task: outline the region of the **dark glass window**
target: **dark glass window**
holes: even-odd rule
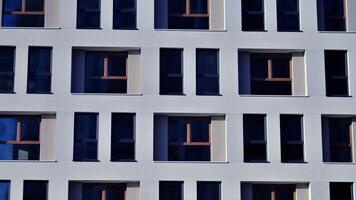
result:
[[[183,200],[183,182],[181,181],[160,181],[159,184],[159,200]]]
[[[196,117],[190,117],[192,118],[184,117],[169,117],[168,122],[168,140],[169,146],[168,161],[210,161],[210,150],[211,146],[210,137],[210,118]]]
[[[168,0],[168,28],[171,29],[209,29],[209,15],[208,0]]]
[[[127,93],[127,81],[128,77],[127,72],[127,61],[128,53],[100,52],[86,52],[85,61],[85,93]]]
[[[319,31],[346,31],[346,26],[345,1],[343,0],[318,0],[318,25]]]
[[[221,199],[220,192],[220,182],[203,182],[199,181],[198,183],[197,181],[197,200],[219,200]]]
[[[98,144],[97,135],[97,122],[98,114],[96,113],[75,113],[74,136],[74,161],[96,161],[97,159],[97,142]]]
[[[242,0],[242,30],[245,31],[264,31],[264,5],[263,0]]]
[[[1,48],[0,46],[0,93],[13,93],[14,91],[14,72],[15,52],[15,47],[6,47],[2,46]]]
[[[243,123],[244,145],[244,161],[247,162],[266,162],[267,160],[267,154],[266,150],[267,146],[265,124],[265,117],[267,116],[260,114],[244,114],[243,117]]]
[[[250,54],[251,76],[251,93],[259,95],[291,95],[292,93],[291,65],[291,61],[292,57],[288,54]]]
[[[48,185],[48,181],[35,181],[25,180],[24,183],[23,200],[47,200],[47,193]]]
[[[114,0],[114,12],[113,25],[113,29],[136,29],[136,0]]]
[[[329,146],[330,160],[326,160],[324,161],[339,162],[352,162],[352,133],[351,128],[352,120],[349,118],[328,118],[328,136],[325,132],[324,135],[325,139],[329,141]]]
[[[160,94],[182,94],[183,92],[183,55],[182,57],[183,50],[181,49],[160,49]]]
[[[99,29],[100,27],[100,0],[78,0],[77,5],[77,28],[80,29]]]
[[[277,0],[277,21],[278,31],[299,31],[299,1],[297,0]]]
[[[303,127],[302,116],[300,115],[281,115],[280,118],[280,122],[281,144],[281,154],[282,162],[303,162],[304,160],[304,155],[303,144],[304,146],[303,137]]]
[[[3,0],[2,26],[5,27],[44,27],[44,20],[45,16],[44,7],[44,0]]]
[[[330,182],[330,200],[352,200],[353,198],[353,183],[343,182]]]
[[[112,125],[111,148],[111,161],[131,161],[135,159],[135,143],[134,126],[134,122],[135,114],[112,113]]]
[[[252,187],[252,200],[295,200],[295,193],[296,189],[295,185],[281,184],[282,185],[262,184],[253,184]]]
[[[52,48],[50,47],[29,47],[28,74],[27,93],[43,94],[47,94],[51,92],[51,66]]]
[[[41,118],[40,116],[0,116],[0,160],[39,160],[40,156],[40,137],[39,139]]]
[[[197,95],[219,95],[219,50],[209,49],[197,49],[196,54],[196,91]]]
[[[125,200],[126,183],[113,183],[109,184],[105,183],[83,183],[82,186],[82,199],[85,200]]]
[[[326,96],[348,96],[348,82],[347,55],[347,51],[331,50],[326,50],[325,53],[325,63],[326,85]]]
[[[0,180],[0,200],[10,200],[10,181]]]

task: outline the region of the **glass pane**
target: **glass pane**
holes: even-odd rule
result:
[[[102,55],[92,54],[88,53],[87,55],[86,53],[86,59],[85,63],[86,69],[86,74],[87,78],[91,78],[96,77],[96,78],[101,77],[104,75],[104,56]]]
[[[282,81],[284,82],[278,81],[252,81],[251,86],[251,92],[252,94],[267,95],[291,95],[292,93],[292,86],[291,81]]]
[[[190,12],[193,14],[207,14],[208,12],[208,0],[190,0]]]
[[[288,14],[284,13],[278,13],[278,31],[298,31],[300,30],[299,25],[299,14],[297,13]]]
[[[197,182],[197,200],[220,200],[220,182]]]
[[[282,144],[281,152],[282,162],[302,162],[304,161],[303,144]]]
[[[182,68],[183,64],[182,55],[182,50],[180,49],[161,49],[160,52],[160,70],[161,76],[165,76],[166,77],[170,75],[182,76]]]
[[[197,80],[196,86],[197,88],[197,92],[196,90],[197,95],[219,95],[219,77],[198,77]]]
[[[329,129],[330,141],[334,144],[346,144],[346,145],[350,144],[350,132],[351,120],[347,118],[338,118],[340,119],[335,118],[333,119],[329,119]]]
[[[13,93],[14,83],[14,76],[13,74],[11,75],[0,75],[0,93]]]
[[[185,146],[185,157],[184,161],[210,161],[211,156],[210,155],[210,146]]]
[[[17,139],[17,119],[15,118],[0,118],[0,141],[16,141]]]
[[[183,94],[183,78],[181,77],[171,77],[167,78],[160,78],[160,94]]]
[[[135,29],[136,27],[136,0],[114,0],[114,13],[113,28],[116,29]]]
[[[116,113],[112,114],[112,139],[113,141],[128,140],[134,140],[134,114],[121,114]]]
[[[79,9],[77,17],[77,28],[81,28],[96,29],[100,28],[100,11],[80,11]]]
[[[126,184],[118,184],[112,185],[113,184],[106,186],[106,200],[125,200],[125,198]]]
[[[38,141],[40,140],[39,136],[41,119],[38,115],[38,117],[26,117],[22,119],[21,124],[22,131],[21,129],[21,140],[24,141]]]
[[[159,184],[159,200],[182,200],[183,198],[183,182],[177,181],[160,181]]]
[[[110,56],[109,63],[109,76],[126,76],[127,56]]]
[[[285,57],[276,57],[272,59],[272,77],[275,78],[289,78],[291,77],[290,72],[290,62],[291,58]]]
[[[81,9],[100,9],[100,0],[78,0],[78,8]]]
[[[197,76],[201,76],[214,75],[218,75],[218,50],[197,50],[197,67]]]
[[[325,51],[325,62],[326,72],[326,76],[347,76],[347,66],[346,59],[347,61],[346,55],[347,57],[347,52],[345,51]]]
[[[289,141],[298,141],[302,142],[303,141],[302,134],[302,116],[298,115],[282,115],[280,116],[281,136],[281,141],[282,139],[283,143],[287,143]]]
[[[264,16],[263,12],[258,13],[254,12],[243,12],[242,19],[242,30],[245,31],[262,31],[265,29],[264,26]]]
[[[251,144],[244,144],[244,160],[247,162],[266,162],[267,160],[266,144],[253,144],[249,143]]]
[[[181,15],[186,13],[186,1],[180,0],[169,0],[168,3],[169,16],[170,15]]]
[[[209,134],[210,130],[209,129],[210,120],[192,120],[191,123],[191,138],[192,142],[208,142],[210,141]]]
[[[264,78],[264,79],[268,77],[268,59],[266,56],[258,55],[251,55],[250,63],[251,65],[251,78]]]
[[[52,49],[51,48],[43,47],[30,47],[29,52],[29,73],[50,73],[51,71],[51,53]]]
[[[47,94],[51,92],[51,75],[30,75],[29,73],[28,78],[27,93],[42,94]]]
[[[25,180],[24,183],[24,189],[23,200],[47,200],[47,186],[48,182],[46,181],[29,181]]]
[[[36,145],[30,144],[32,145],[26,145],[22,144],[20,145],[14,145],[13,148],[14,153],[13,151],[14,160],[39,160],[40,158],[40,144]]]
[[[10,198],[10,181],[0,181],[0,200],[9,200]]]
[[[84,161],[97,160],[97,142],[75,142],[74,147],[74,161]]]
[[[295,186],[289,185],[277,185],[275,191],[275,200],[294,200],[294,198]]]
[[[97,137],[97,118],[98,114],[94,113],[76,113],[75,116],[75,138],[76,140],[89,139],[96,139]]]
[[[272,189],[270,185],[257,184],[253,184],[255,185],[252,185],[252,200],[272,200],[271,198],[272,194],[271,196]]]
[[[22,0],[3,0],[3,8],[4,12],[6,12],[21,11],[22,9]]]
[[[93,79],[91,80],[86,80],[85,91],[87,93],[126,93],[127,91],[127,81],[125,80],[107,80]]]
[[[177,142],[182,143],[187,141],[186,135],[187,133],[187,121],[182,119],[169,119],[168,130],[169,142]]]
[[[0,160],[15,160],[14,155],[14,145],[4,144],[0,144]]]
[[[330,200],[352,200],[353,196],[353,191],[352,193],[353,187],[352,189],[353,185],[352,183],[333,182],[330,183]]]
[[[111,145],[111,161],[130,160],[134,160],[135,158],[135,144],[132,140],[132,142],[112,142]]]
[[[343,17],[344,15],[344,0],[324,0],[324,9],[326,17]]]
[[[254,115],[250,114],[248,115],[244,115],[243,118],[243,125],[244,137],[246,141],[253,141],[251,140],[260,141],[265,141],[265,115]]]
[[[44,27],[44,15],[17,15],[7,14],[3,14],[2,17],[2,26],[7,27]]]
[[[44,10],[44,0],[25,0],[26,2],[26,11],[34,11],[43,12]]]
[[[102,196],[103,187],[99,184],[89,183],[85,183],[83,184],[82,185],[82,198],[86,200],[100,200]]]
[[[13,73],[14,71],[14,67],[15,55],[14,57],[15,52],[15,48],[13,47],[0,47],[0,73]]]
[[[263,11],[263,0],[242,0],[242,4],[243,12],[250,11]]]

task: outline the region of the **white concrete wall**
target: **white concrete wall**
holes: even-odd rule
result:
[[[60,30],[40,29],[0,29],[0,45],[16,45],[15,88],[16,94],[0,95],[0,111],[24,112],[22,111],[56,112],[56,162],[0,162],[0,179],[11,179],[11,200],[22,200],[23,179],[49,180],[49,200],[64,200],[68,195],[68,180],[140,180],[140,200],[158,200],[158,180],[185,180],[187,200],[195,200],[195,181],[201,180],[222,181],[222,200],[240,200],[240,181],[283,181],[310,182],[310,200],[328,200],[329,196],[328,181],[356,181],[355,164],[331,164],[322,162],[321,114],[356,114],[355,97],[325,98],[324,49],[345,49],[349,51],[350,81],[350,94],[356,94],[356,69],[356,36],[352,33],[317,33],[316,1],[300,0],[301,14],[301,33],[277,33],[277,22],[273,10],[266,9],[266,25],[268,32],[241,32],[241,0],[225,0],[225,22],[226,32],[206,31],[155,31],[154,26],[154,0],[139,0],[137,5],[138,9],[138,30],[112,30],[112,22],[110,18],[104,18],[103,30],[76,30],[76,0],[60,0]],[[153,161],[153,113],[187,113],[226,114],[227,146],[227,163],[158,163]],[[72,95],[70,91],[71,83],[71,59],[73,46],[128,47],[141,48],[141,96],[89,95]],[[306,79],[308,96],[300,97],[270,97],[238,96],[237,49],[298,49],[305,50]],[[107,146],[99,155],[99,163],[73,162],[73,144],[74,112],[99,112],[99,116],[109,120],[112,112],[129,112],[136,113],[136,154],[137,162],[127,163],[110,163],[109,138],[99,141],[99,148]],[[267,113],[268,122],[274,125],[268,127],[268,143],[275,144],[268,146],[270,163],[243,163],[242,113]],[[280,163],[279,126],[279,113],[290,114],[304,114],[306,164],[284,164]],[[53,95],[26,94],[28,46],[53,46]],[[195,48],[219,48],[220,56],[221,96],[195,96]],[[159,49],[162,47],[184,48],[184,88],[185,96],[159,96]],[[109,128],[104,128],[99,135],[110,135]],[[110,127],[110,121],[100,121],[101,125]],[[276,3],[272,0],[265,3],[272,6]],[[111,0],[102,0],[107,3]]]

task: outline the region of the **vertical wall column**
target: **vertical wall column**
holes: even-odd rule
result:
[[[27,85],[28,59],[28,46],[26,45],[17,45],[16,47],[14,71],[15,72],[14,81],[14,92],[17,94],[26,94],[27,90]]]
[[[266,122],[267,142],[267,160],[271,162],[272,163],[280,163],[281,161],[280,134],[280,127],[279,114],[277,113],[268,113],[266,116]]]
[[[183,53],[183,85],[184,93],[189,96],[191,95],[195,95],[196,93],[196,49],[194,48],[184,48]]]
[[[159,48],[149,47],[143,47],[141,50],[141,66],[142,88],[142,94],[147,95],[158,95],[159,93]]]
[[[101,3],[101,15],[100,20],[101,28],[104,30],[112,30],[113,26],[113,1],[115,0],[102,0]]]
[[[102,162],[110,162],[111,158],[111,112],[100,112],[98,118],[98,160]]]
[[[325,81],[325,68],[324,55],[324,51],[322,50],[306,49],[305,54],[306,72],[307,82],[306,81],[308,95],[313,97],[320,96],[325,96],[326,92]]]

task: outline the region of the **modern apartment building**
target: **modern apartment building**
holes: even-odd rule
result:
[[[356,0],[0,0],[0,200],[356,200],[356,101],[353,96],[356,92]]]

